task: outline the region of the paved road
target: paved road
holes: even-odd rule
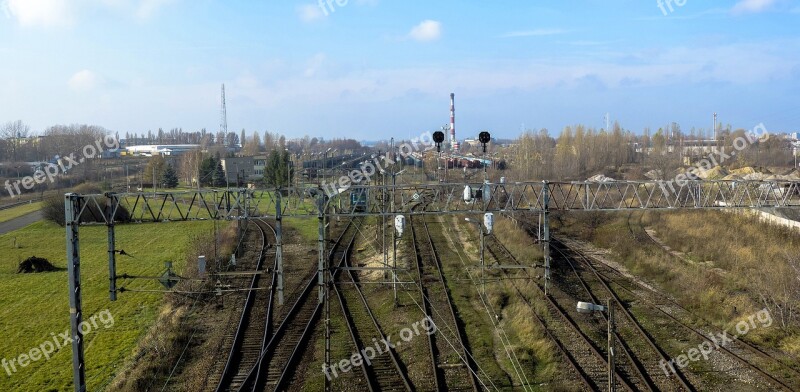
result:
[[[43,215],[42,211],[35,211],[17,218],[4,222],[0,223],[0,235],[22,228],[38,221],[42,219]]]

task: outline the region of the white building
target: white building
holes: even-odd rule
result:
[[[179,145],[143,145],[126,147],[125,149],[129,155],[147,156],[160,155],[179,155],[183,153],[199,149],[201,145],[193,144],[183,144]]]

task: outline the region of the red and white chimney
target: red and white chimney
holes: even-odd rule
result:
[[[460,146],[456,138],[455,121],[454,93],[451,93],[450,98],[451,98],[450,115],[450,137],[451,147],[452,151],[457,152]]]

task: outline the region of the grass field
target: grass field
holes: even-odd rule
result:
[[[20,230],[0,236],[0,281],[3,289],[0,293],[0,326],[5,333],[0,351],[0,358],[11,361],[69,329],[69,315],[64,228],[42,221]],[[80,227],[84,321],[108,309],[114,321],[101,323],[85,336],[85,346],[88,390],[102,390],[156,317],[163,294],[157,293],[121,293],[117,302],[110,302],[108,296],[108,278],[106,232],[105,226]],[[188,239],[195,235],[213,230],[213,221],[118,226],[116,230],[117,249],[123,249],[135,257],[118,257],[117,274],[152,276],[164,272],[164,261],[174,261],[176,270],[180,271],[184,264]],[[60,391],[72,389],[71,347],[61,347],[47,361],[43,358],[24,367],[16,366],[16,372],[0,368],[0,390]],[[24,275],[16,274],[18,263],[32,255],[47,258],[58,268],[58,272]],[[120,281],[117,285],[132,289],[163,290],[158,281],[148,280]],[[16,236],[18,248],[13,247],[11,236]]]
[[[19,217],[38,210],[42,208],[42,202],[38,202],[34,203],[26,204],[9,209],[0,211],[0,223],[8,221]]]

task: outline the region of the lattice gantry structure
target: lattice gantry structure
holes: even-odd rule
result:
[[[347,186],[347,181],[341,180],[338,186],[262,190],[236,189],[90,195],[65,194],[66,248],[70,295],[70,318],[73,352],[73,377],[76,391],[86,391],[82,335],[79,328],[82,321],[80,269],[79,226],[91,224],[105,224],[108,228],[108,241],[110,300],[116,300],[116,279],[114,226],[118,223],[172,222],[194,220],[236,220],[241,223],[251,218],[276,219],[280,231],[280,220],[285,217],[306,217],[319,219],[318,281],[321,301],[325,272],[328,268],[325,262],[324,229],[326,216],[354,216],[442,214],[468,214],[530,212],[542,214],[545,263],[544,285],[546,290],[550,276],[549,233],[548,215],[554,211],[602,211],[678,209],[718,209],[788,207],[800,207],[800,181],[763,181],[723,180],[717,181],[553,182],[478,183]],[[278,268],[282,270],[282,263],[278,255]],[[426,208],[414,208],[421,204]]]
[[[598,211],[641,209],[712,208],[756,208],[800,206],[800,181],[689,181],[682,183],[655,181],[629,182],[535,182],[496,184],[432,184],[384,186],[354,186],[329,192],[321,188],[285,189],[281,191],[282,203],[278,203],[278,192],[274,190],[203,190],[171,192],[92,195],[76,195],[75,221],[86,224],[97,223],[111,224],[110,216],[120,220],[118,213],[104,213],[112,204],[126,208],[131,222],[161,222],[206,219],[228,220],[260,217],[273,218],[280,214],[285,217],[317,217],[320,212],[318,198],[324,198],[327,216],[362,216],[403,212],[408,215],[438,213],[453,214],[526,211],[530,212],[591,210]],[[366,206],[351,201],[363,195],[368,195]],[[425,202],[427,209],[411,211],[410,206]],[[393,211],[390,201],[396,202]]]

